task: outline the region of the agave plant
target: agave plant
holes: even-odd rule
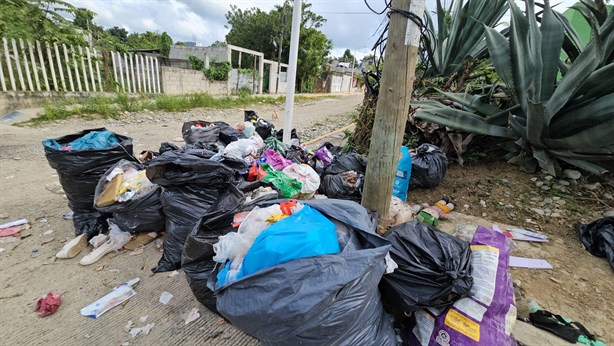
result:
[[[512,163],[522,164],[525,168],[538,165],[555,176],[560,170],[558,159],[591,172],[600,174],[606,171],[594,161],[614,159],[614,13],[602,13],[598,20],[587,15],[592,27],[591,39],[569,67],[559,60],[566,30],[571,30],[550,7],[548,1],[545,2],[540,26],[535,13],[534,0],[526,0],[525,14],[510,0],[511,20],[508,38],[492,28],[486,28],[486,41],[495,69],[505,83],[506,93],[516,105],[503,111],[487,103],[483,96],[456,94],[443,94],[460,105],[461,109],[448,107],[432,102],[423,104],[416,117],[462,131],[508,138],[512,141],[504,147],[510,151],[508,158]],[[591,2],[583,2],[589,12],[596,11]]]
[[[470,60],[484,58],[488,55],[484,38],[485,26],[494,27],[508,10],[507,0],[470,0],[466,1],[460,0],[452,1],[448,10],[442,6],[441,0],[437,0],[436,22],[437,28],[435,28],[435,20],[427,13],[425,17],[428,30],[422,41],[421,49],[424,56],[428,57],[428,61],[421,62],[426,68],[425,77],[443,76],[448,77],[459,73]]]

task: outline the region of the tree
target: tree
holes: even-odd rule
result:
[[[20,38],[28,40],[36,40],[67,43],[70,44],[83,44],[85,41],[84,36],[77,30],[78,28],[69,20],[66,17],[76,12],[77,8],[65,1],[59,0],[2,0],[0,3],[0,36],[10,38]]]
[[[290,1],[286,0],[283,5],[276,5],[274,9],[266,12],[256,8],[245,10],[240,9],[232,4],[231,9],[226,15],[230,32],[226,36],[227,43],[262,52],[265,58],[277,61],[278,50],[280,45],[282,31],[283,31],[282,61],[288,61],[291,32],[292,8]],[[311,11],[311,4],[303,2],[303,11],[301,21],[301,30],[299,56],[299,63],[297,68],[298,90],[310,90],[307,81],[317,78],[321,66],[329,55],[332,43],[323,33],[318,30],[326,20],[321,16]],[[282,18],[285,13],[285,24],[282,30]],[[313,65],[320,62],[319,66]]]
[[[341,62],[355,62],[356,59],[355,59],[354,55],[352,55],[350,50],[348,49],[347,48],[344,52],[343,56],[340,59]]]
[[[226,47],[227,45],[227,43],[222,41],[218,41],[220,40],[213,42],[211,45],[211,47]]]
[[[126,29],[115,26],[114,27],[107,29],[106,32],[107,33],[112,36],[117,38],[122,44],[127,42],[128,35],[128,31]]]
[[[173,43],[173,41],[171,37],[165,32],[163,32],[160,39],[160,51],[162,56],[168,58],[170,52],[170,48]]]
[[[73,13],[75,14],[75,18],[73,20],[73,24],[78,27],[84,30],[88,30],[89,31],[92,25],[93,19],[95,15],[96,14],[92,11],[84,8],[79,8]]]
[[[126,43],[129,49],[157,49],[161,48],[161,35],[150,31],[143,33],[134,33],[130,34],[127,38]]]
[[[320,75],[323,66],[327,61],[326,57],[332,48],[332,42],[321,32],[314,28],[303,28],[300,35],[300,39],[297,68],[297,89],[301,92],[311,92],[315,81]]]

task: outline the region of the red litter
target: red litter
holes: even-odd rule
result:
[[[42,297],[38,299],[37,303],[36,310],[40,317],[44,317],[55,313],[61,304],[61,296],[59,292],[51,291],[47,295]]]

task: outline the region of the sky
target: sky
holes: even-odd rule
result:
[[[244,9],[255,7],[268,11],[278,4],[282,4],[284,0],[66,0],[71,4],[93,10],[97,15],[93,21],[106,28],[117,26],[122,27],[131,32],[157,31],[162,32],[166,31],[175,41],[194,41],[201,45],[208,45],[217,40],[223,41],[228,30],[223,26],[227,24],[225,16],[232,4]],[[321,29],[332,41],[334,46],[331,56],[340,57],[346,49],[350,49],[358,59],[369,53],[379,33],[376,34],[386,16],[373,14],[362,0],[310,0],[312,10],[328,20]],[[576,0],[558,0],[551,3],[562,3],[556,8],[562,12]],[[376,10],[383,8],[384,0],[368,0],[370,5]],[[426,0],[427,9],[434,10],[436,6],[436,0]],[[525,8],[521,1],[516,1],[520,7]]]

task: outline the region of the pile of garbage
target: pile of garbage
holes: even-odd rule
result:
[[[164,235],[162,257],[153,272],[166,272],[183,268],[192,292],[201,303],[265,345],[300,344],[396,345],[400,342],[419,345],[514,345],[515,341],[511,334],[516,316],[513,285],[508,271],[510,239],[502,232],[477,226],[456,236],[437,230],[438,221],[448,218],[456,203],[444,199],[432,205],[406,205],[408,189],[437,186],[444,178],[448,161],[438,148],[425,143],[414,150],[403,147],[390,210],[395,226],[382,236],[377,233],[378,218],[359,204],[368,159],[352,150],[346,151],[329,143],[313,149],[303,146],[293,130],[291,144],[284,144],[272,124],[246,110],[245,121],[233,126],[224,122],[188,121],[181,128],[185,147],[163,142],[158,150],[133,155],[132,140],[104,129],[93,129],[43,142],[47,159],[57,171],[74,215],[75,235],[56,256],[71,259],[92,244],[93,250],[79,261],[83,265],[93,264],[106,254],[124,248],[136,234]],[[101,301],[120,302],[134,296],[134,280],[121,285]],[[104,310],[94,305],[82,309],[81,314],[96,318],[117,304],[107,304]]]

